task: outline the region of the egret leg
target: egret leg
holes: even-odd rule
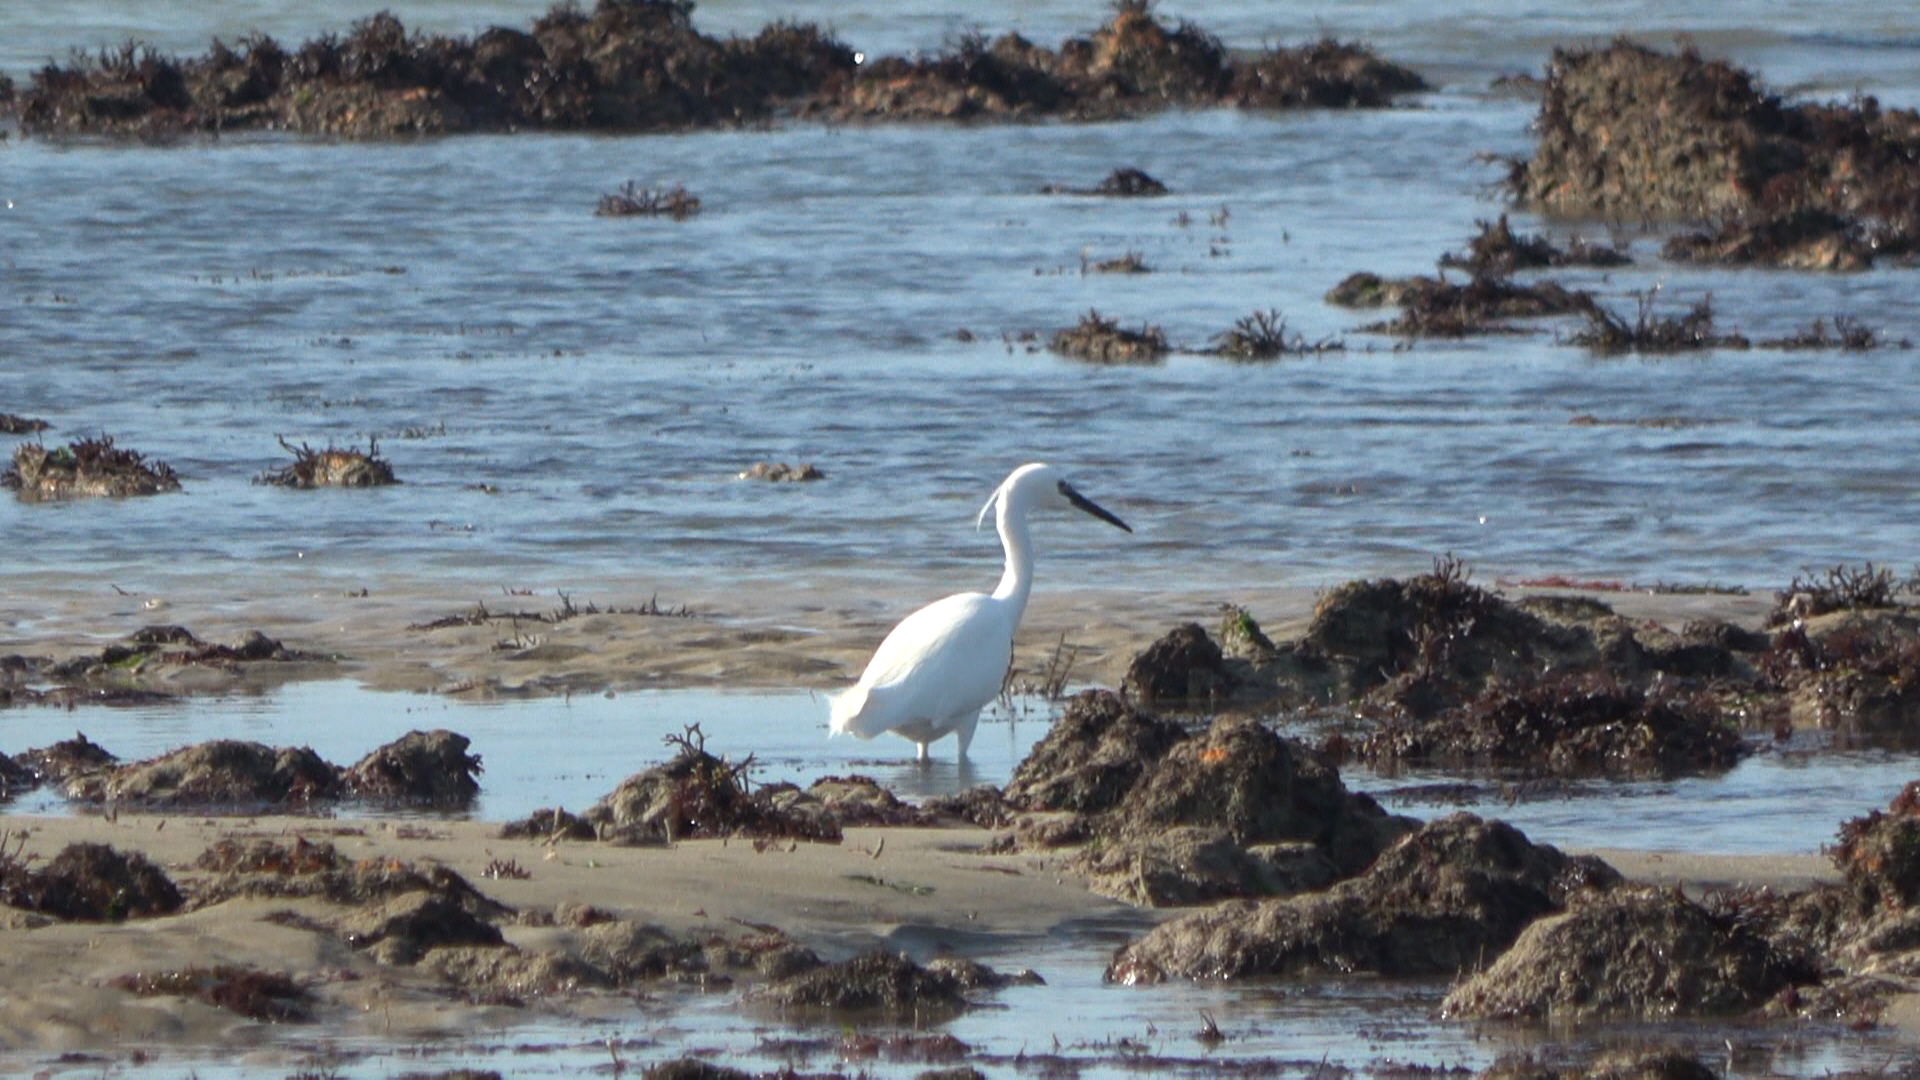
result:
[[[956,726],[955,731],[958,746],[957,759],[964,760],[967,756],[967,751],[974,736],[980,713],[976,712]]]

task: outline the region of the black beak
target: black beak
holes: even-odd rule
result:
[[[1127,524],[1110,512],[1083,496],[1069,484],[1063,481],[1058,485],[1061,492],[1073,506],[1095,517],[1105,521],[1129,533],[1133,531]]]

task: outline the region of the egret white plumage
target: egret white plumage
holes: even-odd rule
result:
[[[1052,507],[1078,509],[1131,533],[1129,525],[1077,492],[1051,464],[1029,463],[1014,470],[990,496],[976,520],[977,528],[992,509],[1005,556],[1005,568],[993,593],[959,593],[934,602],[905,617],[884,639],[854,687],[835,696],[831,704],[831,731],[869,739],[889,730],[918,743],[920,761],[928,760],[930,744],[950,733],[957,737],[958,757],[965,758],[982,708],[999,695],[1011,658],[1013,640],[1031,592],[1034,560],[1027,515],[1033,510]]]

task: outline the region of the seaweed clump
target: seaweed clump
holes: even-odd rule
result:
[[[701,199],[680,185],[665,189],[641,188],[636,182],[629,180],[617,191],[603,195],[595,211],[596,216],[620,217],[639,216],[665,216],[677,221],[685,220],[699,213],[701,208]]]
[[[294,456],[294,461],[281,469],[264,473],[254,479],[256,483],[303,489],[326,487],[365,487],[391,485],[399,482],[390,463],[378,455],[377,440],[369,439],[368,450],[362,451],[351,447],[337,448],[329,444],[324,450],[315,450],[304,443],[295,448],[282,436],[279,444]]]
[[[1716,332],[1711,298],[1699,300],[1682,316],[1658,316],[1654,311],[1658,288],[1637,294],[1637,312],[1631,321],[1602,305],[1594,304],[1586,307],[1587,327],[1572,334],[1570,340],[1597,353],[1611,355],[1627,353],[1664,354],[1719,348],[1745,349],[1750,345],[1749,339],[1737,333],[1723,334]]]
[[[1255,312],[1236,321],[1233,327],[1214,336],[1212,352],[1231,359],[1254,361],[1275,359],[1286,356],[1301,356],[1345,349],[1344,342],[1329,338],[1310,343],[1298,332],[1289,333],[1287,321],[1276,309]]]
[[[1545,236],[1514,233],[1505,213],[1493,222],[1478,220],[1479,231],[1470,241],[1466,254],[1445,253],[1440,260],[1441,266],[1465,269],[1476,276],[1487,275],[1503,277],[1519,270],[1570,266],[1613,267],[1631,263],[1631,257],[1616,247],[1594,244],[1575,236],[1565,248],[1557,247]]]
[[[39,443],[22,444],[15,449],[11,465],[0,476],[0,486],[14,490],[21,501],[33,502],[92,497],[121,497],[147,495],[180,490],[181,485],[173,469],[166,462],[148,462],[140,452],[114,446],[111,436],[78,439],[65,447],[50,449]]]

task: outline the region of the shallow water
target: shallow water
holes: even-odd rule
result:
[[[873,586],[990,575],[996,547],[970,520],[992,485],[1020,460],[1054,458],[1138,529],[1133,538],[1048,522],[1042,582],[1213,590],[1418,570],[1447,550],[1495,573],[1777,585],[1806,566],[1909,558],[1908,451],[1920,429],[1920,353],[1719,352],[1671,361],[1595,360],[1541,332],[1397,350],[1320,296],[1350,271],[1423,272],[1500,208],[1488,189],[1501,168],[1475,155],[1525,153],[1532,105],[1485,91],[1487,71],[1614,27],[1663,25],[1632,4],[1519,21],[1394,4],[1341,24],[1220,4],[1179,10],[1239,45],[1323,30],[1372,37],[1389,56],[1432,68],[1443,88],[1392,111],[1262,115],[1210,110],[1091,125],[816,127],[629,138],[527,135],[357,146],[260,137],[168,148],[11,141],[0,145],[5,318],[0,326],[0,410],[48,418],[51,441],[103,432],[180,469],[185,494],[117,504],[26,506],[0,500],[0,575],[112,575],[135,591],[184,570],[332,589],[375,575],[566,587],[620,573],[672,583],[759,574]],[[1652,237],[1628,270],[1564,274],[1622,306],[1656,284],[1671,306],[1711,294],[1723,323],[1759,338],[1844,312],[1891,336],[1920,337],[1920,300],[1907,269],[1836,275],[1686,270],[1660,263]],[[1871,88],[1892,102],[1920,100],[1920,15],[1848,20],[1844,4],[1809,14],[1730,6],[1695,28],[1709,42],[1782,65],[1786,84]],[[1345,338],[1347,352],[1252,366],[1185,354],[1153,368],[1091,368],[1005,338],[1069,326],[1090,307],[1197,349],[1248,312],[1275,307],[1308,339]],[[248,483],[287,460],[277,436],[317,445],[378,437],[406,485],[387,491],[296,493]],[[681,223],[594,218],[597,197],[628,179],[694,188],[706,210]],[[1091,184],[1120,164],[1146,168],[1176,193],[1148,201],[1039,196],[1043,183]],[[884,48],[937,46],[931,3],[890,17],[841,8],[843,35],[885,20]],[[14,55],[114,36],[105,6],[12,39]],[[1044,41],[1097,20],[1075,8],[975,9],[981,25],[1022,24]],[[345,24],[349,13],[257,4],[232,18],[299,37]],[[164,3],[139,18],[183,49],[231,25]],[[829,480],[793,488],[738,482],[733,473],[759,459],[815,461]],[[399,11],[439,25],[507,21],[529,9],[425,4]],[[701,6],[701,26],[744,29],[806,7]],[[1085,276],[1081,263],[1133,250],[1157,272]]]
[[[481,797],[464,816],[491,821],[517,820],[542,807],[585,808],[630,775],[673,756],[665,740],[697,724],[710,752],[736,762],[753,755],[752,781],[808,784],[824,776],[865,773],[911,802],[981,784],[1003,786],[1060,708],[1030,696],[989,707],[965,764],[953,762],[951,739],[935,745],[935,761],[922,766],[910,741],[885,735],[871,742],[828,737],[824,696],[801,692],[732,692],[692,689],[470,703],[433,695],[369,691],[350,681],[292,683],[265,695],[189,699],[156,705],[13,709],[5,713],[8,744],[18,749],[50,744],[80,731],[126,761],[146,758],[179,746],[216,738],[248,739],[274,745],[305,745],[343,766],[412,729],[449,728],[468,736],[484,763]],[[1560,797],[1515,799],[1483,775],[1433,770],[1405,771],[1387,777],[1351,765],[1341,771],[1349,787],[1378,795],[1390,809],[1425,819],[1461,809],[1512,822],[1537,841],[1578,848],[1603,847],[1724,854],[1805,854],[1833,841],[1840,821],[1883,807],[1915,775],[1915,755],[1896,751],[1762,750],[1723,775],[1652,781],[1574,783]],[[1422,785],[1479,782],[1484,795],[1436,804],[1430,797],[1394,794]],[[53,792],[39,791],[10,804],[15,811],[58,814],[69,809]]]

